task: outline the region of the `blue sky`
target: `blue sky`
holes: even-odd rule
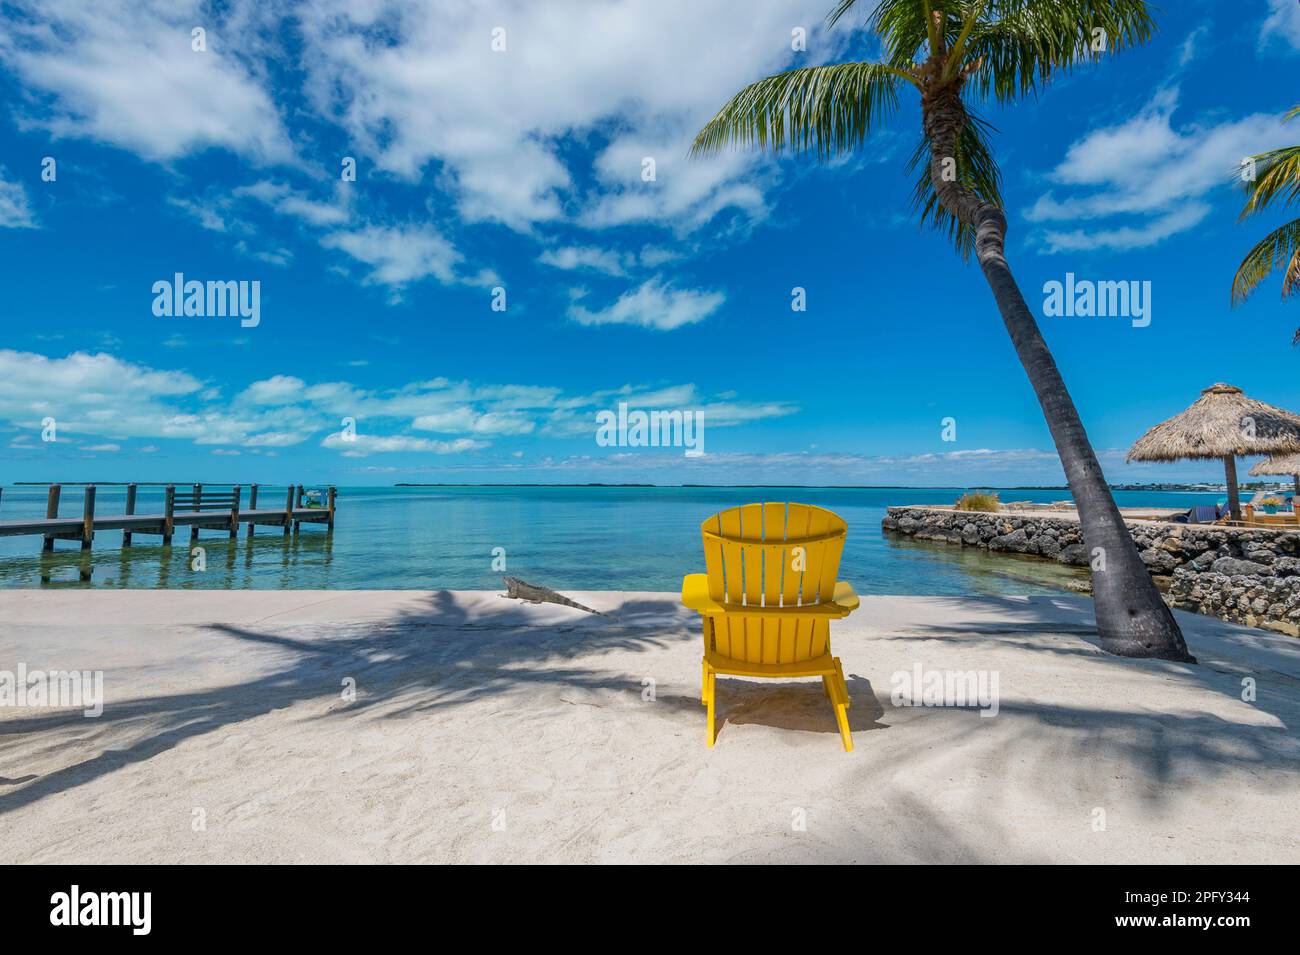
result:
[[[915,94],[861,153],[830,165],[744,153],[688,161],[691,136],[737,88],[787,66],[872,57],[870,39],[847,28],[822,29],[830,0],[752,0],[742,17],[726,2],[508,3],[272,2],[211,4],[44,0],[0,5],[0,239],[4,338],[0,345],[0,481],[97,479],[230,482],[564,481],[849,484],[1024,484],[1062,481],[1048,432],[980,274],[911,217],[905,163],[919,127]],[[1006,183],[1012,265],[1033,308],[1048,281],[1078,278],[1151,282],[1151,325],[1140,329],[1124,318],[1039,317],[1112,481],[1220,478],[1214,464],[1125,466],[1123,448],[1220,379],[1266,401],[1300,411],[1299,352],[1289,347],[1300,306],[1281,302],[1276,277],[1240,310],[1228,308],[1230,278],[1242,255],[1283,213],[1240,224],[1231,173],[1243,156],[1297,140],[1279,117],[1300,98],[1284,81],[1300,63],[1300,8],[1291,0],[1181,0],[1158,13],[1158,38],[1011,109],[987,109]],[[703,414],[706,452],[599,446],[595,415],[619,405]],[[259,282],[261,319],[154,315],[154,282],[186,279]],[[809,29],[807,52],[791,52],[791,30]],[[806,288],[807,311],[791,311],[792,288]],[[342,158],[355,158],[356,181],[341,181]],[[957,441],[942,441],[943,419],[955,419]],[[54,418],[57,441],[41,440],[44,419]],[[45,157],[55,160],[55,181],[41,178]]]

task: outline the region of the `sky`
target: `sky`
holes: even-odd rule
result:
[[[943,486],[1058,484],[1064,480],[1045,423],[979,270],[915,220],[906,165],[920,126],[915,92],[856,153],[828,162],[734,150],[703,160],[686,155],[695,132],[742,86],[785,68],[876,56],[876,42],[850,22],[826,29],[826,0],[661,0],[485,2],[97,0],[5,0],[0,14],[0,482],[89,480],[264,483],[525,482],[852,484]],[[1300,64],[1300,6],[1293,0],[1179,0],[1160,9],[1152,42],[1076,72],[1014,107],[975,106],[993,124],[1008,208],[1010,261],[1067,381],[1108,477],[1114,482],[1222,479],[1214,463],[1125,465],[1123,451],[1149,427],[1189,406],[1206,386],[1226,380],[1261,400],[1300,411],[1299,350],[1290,347],[1300,302],[1282,302],[1276,275],[1241,308],[1229,308],[1230,279],[1246,250],[1288,216],[1282,210],[1241,222],[1240,159],[1300,138],[1280,118],[1300,97],[1286,81]],[[1137,282],[1149,291],[1149,319],[1048,315],[1044,288],[1075,280]],[[645,447],[599,429],[624,403],[630,411],[681,412],[703,438],[695,446]],[[244,315],[172,314],[174,276],[184,281],[244,283]]]

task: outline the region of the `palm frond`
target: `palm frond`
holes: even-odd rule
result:
[[[1036,93],[1058,73],[1071,71],[1075,66],[1093,62],[1149,39],[1155,28],[1146,0],[991,0],[988,14],[978,19],[965,47],[965,61],[982,64],[970,80],[978,94],[1005,102]],[[1094,40],[1102,40],[1101,49],[1094,48]]]
[[[929,14],[933,12],[933,6],[940,6],[942,20],[951,22],[948,12],[943,10],[944,6],[962,7],[960,0],[955,0],[950,4],[929,4],[916,0],[880,0],[867,20],[867,29],[878,35],[886,54],[885,62],[900,68],[909,67],[912,63],[925,57],[925,49],[931,42]],[[937,31],[947,40],[949,29]],[[853,6],[851,2],[840,6]]]
[[[1255,179],[1244,183],[1248,198],[1241,214],[1242,219],[1261,211],[1278,199],[1286,206],[1300,197],[1300,145],[1271,150],[1251,157],[1255,163]]]
[[[959,137],[955,156],[957,181],[987,202],[1002,206],[1001,175],[992,153],[989,137],[995,131],[991,125],[977,116],[969,114]],[[922,136],[908,161],[908,169],[917,176],[912,195],[913,209],[919,213],[922,223],[946,234],[964,259],[968,259],[974,249],[975,232],[972,224],[960,221],[941,204],[935,191],[930,169],[931,151],[929,142]]]
[[[1282,295],[1284,299],[1300,290],[1300,218],[1285,224],[1271,232],[1251,249],[1243,260],[1233,279],[1231,301],[1234,306],[1242,303],[1269,274],[1280,268],[1284,269]]]
[[[1068,72],[1077,65],[1099,61],[1106,56],[1148,40],[1156,27],[1146,0],[936,0],[929,4],[916,0],[880,0],[866,19],[866,28],[879,36],[886,52],[883,62],[903,70],[926,55],[924,49],[929,42],[926,9],[938,8],[943,48],[954,57],[946,75],[953,76],[962,67],[971,68],[978,93],[1004,101],[1035,93],[1058,72]],[[853,11],[862,0],[839,0],[828,19],[833,24]],[[1104,36],[1104,48],[1094,50],[1094,38]]]
[[[870,131],[898,106],[898,86],[905,78],[889,67],[878,63],[852,62],[796,69],[770,76],[751,85],[736,94],[698,134],[691,148],[692,156],[712,154],[729,145],[750,146],[777,151],[788,148],[797,152],[813,150],[824,159],[860,146]]]

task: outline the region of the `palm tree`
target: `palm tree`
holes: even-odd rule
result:
[[[1097,623],[1103,649],[1116,654],[1193,662],[1177,624],[1157,590],[1120,515],[1064,381],[1009,267],[1005,252],[1007,220],[1002,204],[999,171],[989,144],[990,127],[966,107],[968,93],[1004,104],[1036,93],[1058,73],[1101,59],[1107,49],[1116,51],[1146,41],[1154,25],[1143,0],[878,0],[865,25],[880,39],[884,55],[881,62],[850,62],[790,70],[759,81],[736,94],[698,134],[691,154],[711,154],[730,144],[814,153],[823,160],[859,147],[871,131],[898,110],[900,94],[911,88],[919,94],[922,136],[908,165],[918,176],[912,199],[923,221],[947,233],[964,259],[974,253],[1044,413],[1072,493],[1090,554]],[[840,0],[828,19],[832,25],[854,8],[859,0]]]
[[[1232,285],[1231,301],[1234,306],[1241,304],[1274,269],[1284,268],[1282,294],[1284,300],[1300,289],[1300,218],[1285,224],[1270,233],[1250,250],[1236,272]],[[1245,185],[1248,198],[1240,218],[1244,219],[1267,208],[1276,199],[1281,198],[1284,207],[1300,196],[1300,146],[1288,146],[1249,157],[1254,175],[1246,178]],[[1284,123],[1300,114],[1300,106],[1295,106],[1284,117]],[[1300,328],[1293,337],[1293,345],[1300,344]]]

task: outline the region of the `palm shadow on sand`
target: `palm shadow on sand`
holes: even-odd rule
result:
[[[74,745],[93,754],[35,779],[25,767],[8,764],[9,781],[0,791],[0,814],[76,788],[165,752],[182,743],[305,701],[338,701],[342,677],[355,678],[359,693],[355,703],[338,704],[321,718],[348,719],[364,713],[381,720],[432,712],[525,690],[564,695],[564,702],[582,703],[581,693],[642,693],[642,675],[595,669],[578,658],[627,650],[644,656],[651,671],[656,651],[700,639],[697,619],[671,598],[631,600],[608,618],[572,611],[572,623],[550,621],[542,629],[530,608],[503,601],[499,607],[465,607],[449,592],[433,592],[414,609],[372,622],[252,628],[217,623],[207,629],[239,644],[276,652],[275,665],[240,683],[180,694],[148,696],[110,703],[98,720],[84,720],[77,711],[25,717],[0,723],[0,753],[32,734],[43,750]],[[1162,788],[1189,772],[1213,777],[1233,768],[1258,768],[1295,785],[1300,756],[1294,732],[1298,706],[1287,666],[1269,667],[1276,654],[1264,640],[1246,668],[1261,674],[1261,705],[1283,725],[1236,724],[1208,713],[1174,715],[1146,706],[1100,710],[1074,708],[1043,700],[1002,707],[1019,728],[991,761],[1035,758],[1045,783],[1079,772],[1082,757],[1103,753],[1150,779],[1152,800],[1162,799]],[[1204,646],[1193,647],[1204,663],[1199,667],[1106,657],[1087,645],[1087,621],[1074,625],[1044,605],[1017,605],[1017,632],[963,625],[904,629],[906,636],[976,646],[985,640],[1069,658],[1087,655],[1104,668],[1157,668],[1164,679],[1196,682],[1218,693],[1238,694],[1241,663],[1223,663]],[[719,682],[720,740],[728,722],[833,734],[837,728],[819,682],[781,683],[727,679]],[[890,723],[886,702],[865,677],[850,672],[850,725],[855,732],[884,728]],[[645,711],[656,719],[704,719],[697,694],[660,694],[661,706]],[[977,713],[944,711],[954,745],[983,727]],[[1066,634],[1065,645],[1034,638],[1040,632]],[[1276,684],[1290,678],[1290,697],[1281,700]],[[917,739],[918,755],[933,741]],[[866,639],[889,639],[887,631]]]

